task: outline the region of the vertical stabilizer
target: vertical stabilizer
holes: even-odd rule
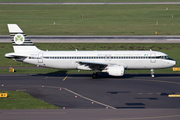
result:
[[[31,52],[42,51],[38,49],[31,41],[26,35],[20,28],[17,24],[8,24],[8,26],[9,32],[11,37],[14,50],[15,53],[24,52]]]

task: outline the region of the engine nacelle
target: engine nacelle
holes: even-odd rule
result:
[[[124,66],[111,66],[113,67],[108,67],[107,69],[107,73],[112,76],[123,76],[124,74]]]

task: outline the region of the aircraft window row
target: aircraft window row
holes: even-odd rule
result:
[[[29,57],[29,59],[40,59],[37,57]]]
[[[79,57],[81,56],[75,57],[67,57],[63,56],[65,57],[43,57],[43,59],[167,59],[170,57],[166,56],[157,56],[153,57],[147,56],[121,56],[117,57],[119,56],[111,57],[92,57],[94,56],[90,57]],[[40,59],[42,58],[36,57],[29,57],[29,59]]]

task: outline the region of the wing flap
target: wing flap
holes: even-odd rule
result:
[[[75,62],[79,64],[78,68],[82,69],[82,68],[90,70],[103,70],[109,65],[107,63],[103,63],[93,62],[79,61]]]

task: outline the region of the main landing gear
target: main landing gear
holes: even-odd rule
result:
[[[96,72],[95,71],[92,75],[93,80],[94,79],[98,78],[98,73]]]
[[[155,70],[151,69],[151,77],[154,78],[154,71]]]

